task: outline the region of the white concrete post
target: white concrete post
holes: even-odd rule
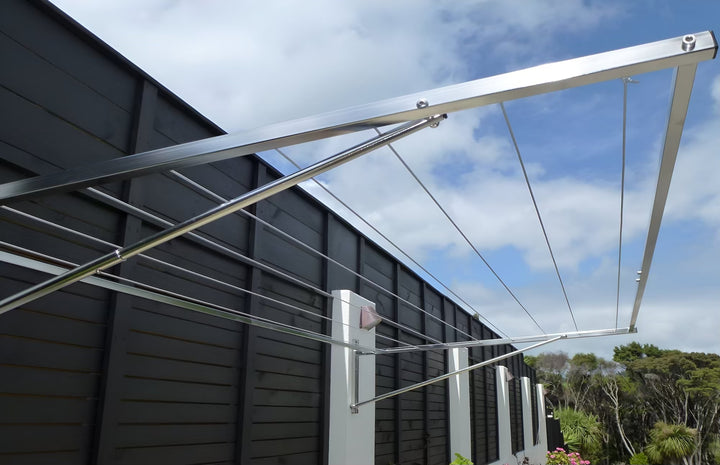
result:
[[[458,453],[467,458],[471,458],[471,427],[469,374],[465,372],[448,378],[449,403],[450,445],[450,461],[455,460],[455,454]],[[468,348],[453,348],[448,351],[448,368],[450,372],[468,367]]]
[[[510,416],[509,389],[508,384],[508,369],[500,365],[496,367],[497,408],[498,424],[498,452],[501,463],[511,463],[515,460],[512,451],[512,438]]]
[[[521,392],[522,406],[523,428],[524,450],[524,455],[531,459],[529,460],[534,463],[536,461],[535,456],[535,446],[532,419],[533,414],[532,407],[532,386],[528,377],[521,377]]]
[[[375,397],[375,355],[359,355],[357,367],[355,352],[351,349],[333,344],[331,348],[330,375],[330,416],[328,449],[328,461],[334,465],[353,465],[363,463],[375,463],[375,403],[361,406],[356,414],[351,412],[350,405],[357,400],[362,401]],[[367,330],[360,329],[360,306],[375,307],[373,303],[348,290],[333,291],[332,326],[332,338],[348,342],[354,342],[364,347],[375,348],[375,329]],[[358,389],[357,399],[353,396]]]
[[[541,455],[541,459],[545,459],[545,454],[548,450],[547,432],[546,425],[547,418],[546,417],[546,413],[544,391],[544,386],[540,383],[535,385],[537,399],[538,421],[538,434],[539,442],[537,446],[536,446]]]

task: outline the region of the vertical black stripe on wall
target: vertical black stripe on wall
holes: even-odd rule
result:
[[[323,419],[322,430],[319,438],[322,464],[328,465],[329,461],[329,445],[328,440],[329,436],[330,416],[331,349],[330,344],[321,344],[323,369],[321,370],[322,382],[322,401],[321,405],[323,410],[321,418]],[[324,233],[323,242],[323,254],[330,257],[330,240],[332,232],[332,225],[336,224],[333,215],[327,210],[324,215],[324,222],[323,229]],[[322,288],[328,292],[332,292],[336,287],[330,274],[330,267],[327,259],[322,260]],[[328,318],[332,318],[333,299],[327,296],[324,300],[323,314]],[[322,323],[322,333],[330,336],[332,327],[330,320],[324,319]]]
[[[448,311],[448,300],[443,296],[441,296],[441,310],[442,320],[448,324],[443,325],[443,342],[452,342],[456,341],[454,332],[451,328],[454,324],[454,318],[449,317],[455,313]],[[445,431],[447,436],[449,437],[450,427],[449,402],[449,392],[447,387],[444,391],[444,399],[445,409],[448,413],[445,418]],[[450,442],[448,438],[445,444],[445,458],[449,458],[451,453],[450,448]],[[447,359],[448,355],[447,351],[443,351],[443,356],[445,367],[445,372],[448,372],[449,366]],[[449,386],[447,382],[445,386]]]
[[[123,376],[127,362],[126,348],[132,299],[129,295],[115,293],[112,300],[108,321],[98,410],[94,438],[94,462],[101,465],[111,463],[115,446],[115,441],[122,398],[121,393]],[[138,83],[138,94],[134,114],[133,130],[129,143],[129,153],[143,152],[151,148],[151,135],[153,130],[157,99],[157,88],[150,82],[143,80]],[[142,220],[126,213],[119,239],[120,245],[127,245],[141,239]],[[140,206],[142,195],[138,191],[137,182],[131,179],[123,182],[123,196],[122,200],[135,206]],[[134,259],[120,264],[117,271],[120,276],[127,277],[132,276],[136,263]]]
[[[423,432],[425,447],[423,456],[425,465],[430,463],[430,429],[429,418],[430,414],[429,405],[429,390],[426,386],[423,390]],[[425,311],[421,324],[421,330],[422,334],[427,334],[429,314],[430,310],[426,299],[427,291],[427,284],[423,282],[420,289],[421,295],[421,306]],[[428,369],[430,361],[429,356],[429,352],[425,351],[422,355],[423,364],[422,375],[424,380],[429,379]],[[426,340],[425,343],[431,342]]]
[[[401,395],[394,397],[394,407],[395,441],[394,445],[396,461],[400,464],[401,458],[402,419],[401,417],[402,405],[402,400]],[[394,354],[393,357],[395,358],[394,375],[395,381],[394,388],[398,390],[401,386],[401,362],[402,354]],[[401,266],[397,261],[393,268],[393,291],[395,295],[400,295],[400,280]],[[400,302],[398,297],[393,297],[393,319],[396,323],[400,321]],[[401,330],[396,328],[395,335],[395,339],[401,340]]]
[[[252,427],[253,396],[255,380],[255,358],[257,334],[257,328],[252,325],[245,325],[243,348],[241,355],[243,372],[240,377],[238,396],[237,434],[235,460],[238,465],[251,463],[251,436],[250,432]],[[253,217],[248,238],[248,254],[250,259],[256,259],[259,239],[262,229],[261,224]],[[260,293],[262,271],[255,267],[250,267],[248,280],[250,292]],[[266,168],[256,159],[253,164],[254,171],[254,183],[253,188],[257,188],[263,183],[266,173]],[[258,305],[258,296],[249,293],[246,298],[247,305],[246,312],[252,314],[257,313]],[[251,213],[259,216],[258,205],[257,202],[248,208]]]

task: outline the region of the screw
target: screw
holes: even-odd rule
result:
[[[682,49],[685,51],[690,51],[694,49],[696,43],[696,39],[694,35],[685,35],[682,40]]]
[[[427,99],[423,98],[420,98],[416,103],[416,107],[419,109],[424,108],[429,106],[429,103]]]

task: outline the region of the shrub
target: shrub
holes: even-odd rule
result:
[[[567,452],[562,448],[557,448],[553,451],[548,451],[546,454],[546,465],[589,465],[592,463],[588,460],[584,460],[578,452]]]
[[[650,463],[645,453],[643,452],[639,452],[641,453],[637,453],[631,457],[629,461],[629,465],[647,465]]]

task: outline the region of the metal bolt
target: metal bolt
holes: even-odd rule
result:
[[[682,40],[682,49],[685,51],[690,51],[694,49],[696,44],[696,39],[694,35],[685,35]]]
[[[429,106],[429,103],[427,99],[423,98],[422,98],[417,101],[416,106],[419,109],[424,108]]]

